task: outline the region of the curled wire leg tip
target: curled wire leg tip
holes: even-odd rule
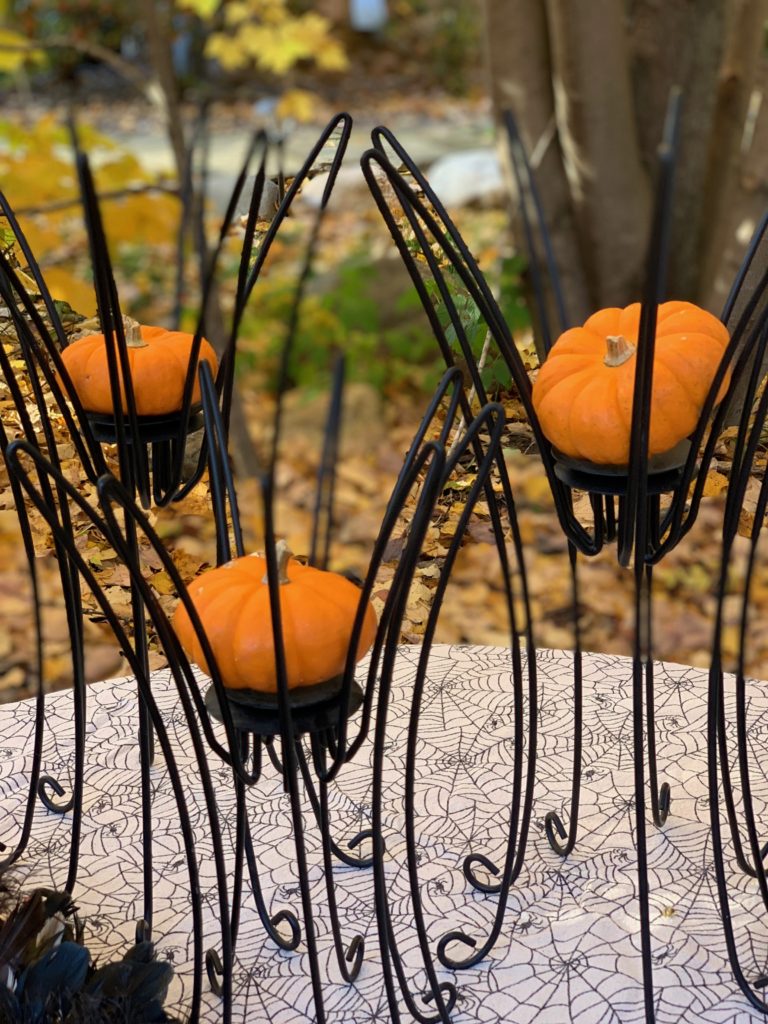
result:
[[[758,977],[753,983],[753,988],[760,990],[768,988],[768,975],[765,974]]]
[[[546,837],[551,848],[561,857],[565,857],[569,851],[567,845],[563,845],[559,840],[567,840],[567,832],[557,812],[551,811],[545,817],[544,825]]]
[[[297,917],[290,911],[286,910],[282,910],[269,919],[272,927],[272,937],[274,942],[282,949],[286,951],[294,951],[298,946],[301,939],[301,930]],[[290,937],[283,936],[278,930],[280,924],[287,923],[290,929]]]
[[[480,865],[493,875],[498,876],[500,872],[498,867],[488,858],[481,854],[471,854],[465,858],[462,867],[463,873],[468,882],[477,890],[484,893],[489,894],[497,893],[501,891],[501,883],[493,883],[485,882],[476,875],[474,869],[476,864]]]
[[[372,866],[374,861],[373,852],[368,856],[350,857],[342,855],[340,858],[347,865],[358,868],[364,868]],[[349,840],[347,845],[350,850],[354,850],[367,839],[373,839],[374,834],[372,829],[366,829],[359,832]]]
[[[446,968],[457,970],[471,966],[477,961],[477,955],[470,955],[461,960],[450,955],[447,950],[448,945],[453,942],[457,942],[474,950],[477,946],[477,941],[459,930],[446,933],[437,943],[437,957]]]
[[[213,948],[206,951],[205,962],[206,971],[211,990],[215,995],[220,996],[223,994],[223,987],[221,981],[224,975],[224,969],[219,955],[216,949]]]
[[[659,809],[658,814],[658,827],[663,826],[667,820],[669,815],[671,804],[671,792],[669,784],[665,782],[660,787],[658,805]]]
[[[365,950],[363,935],[354,936],[347,949],[345,956],[346,961],[351,965],[348,970],[348,982],[354,982],[358,976],[364,960]]]
[[[446,1013],[450,1014],[456,1004],[458,993],[456,986],[449,982],[443,982],[437,987],[443,997],[445,1002],[445,1009]],[[431,1003],[435,998],[433,990],[427,990],[422,997],[425,1003]]]
[[[47,789],[50,788],[57,796],[62,797],[65,791],[59,782],[51,776],[44,775],[39,778],[37,789],[38,796],[46,809],[54,813],[63,814],[71,810],[74,804],[74,795],[67,801],[63,804],[57,804],[48,794]]]

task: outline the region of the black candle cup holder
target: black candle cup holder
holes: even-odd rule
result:
[[[153,444],[169,441],[178,441],[180,437],[202,429],[204,422],[202,405],[199,403],[191,407],[186,417],[181,411],[157,416],[136,416],[138,442],[141,444]],[[88,412],[86,417],[95,439],[101,444],[117,444],[119,439],[118,426],[114,415]],[[134,444],[134,435],[127,421],[124,441],[126,445]]]
[[[343,690],[343,674],[331,679],[307,686],[290,689],[288,696],[289,708],[295,735],[311,735],[324,732],[337,726],[345,697]],[[233,724],[236,730],[265,738],[279,736],[281,731],[279,694],[254,690],[225,688],[225,692]],[[346,698],[345,718],[350,718],[359,710],[364,698],[363,690],[357,682],[353,681]],[[213,685],[206,692],[205,703],[210,714],[219,721],[224,721],[219,700]]]
[[[581,490],[597,495],[612,496],[625,496],[628,490],[629,476],[629,466],[600,464],[566,455],[552,447],[555,476],[569,488]],[[692,444],[687,438],[668,451],[649,457],[647,464],[647,495],[658,495],[676,490],[681,484]]]

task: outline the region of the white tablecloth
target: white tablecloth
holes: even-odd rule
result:
[[[454,1015],[455,1024],[612,1024],[644,1021],[638,949],[635,858],[632,838],[631,663],[622,658],[588,654],[585,661],[585,762],[580,835],[575,852],[564,862],[550,850],[543,832],[544,815],[567,804],[571,773],[571,655],[543,650],[538,657],[541,698],[541,733],[534,819],[525,869],[511,896],[501,937],[487,961],[456,976],[461,998]],[[495,898],[470,891],[460,869],[468,852],[484,853],[503,863],[513,746],[509,653],[495,648],[436,646],[432,654],[420,728],[418,810],[423,898],[433,945],[446,930],[461,928],[483,940],[494,914]],[[705,765],[706,673],[681,666],[659,665],[657,717],[660,775],[672,785],[672,814],[663,831],[648,828],[658,1023],[744,1024],[763,1017],[750,1009],[731,978],[715,897]],[[99,956],[126,951],[141,909],[141,862],[135,685],[128,679],[90,686],[84,834],[76,901],[86,919],[88,945]],[[335,881],[346,942],[358,930],[366,934],[367,960],[355,986],[341,983],[324,917],[318,836],[309,815],[307,829],[329,1024],[364,1024],[388,1019],[371,898],[371,871],[336,867]],[[294,1024],[314,1020],[303,942],[296,954],[277,951],[264,937],[246,893],[235,980],[238,1022]],[[186,871],[176,813],[161,760],[153,769],[157,880],[154,935],[160,955],[172,959],[178,972],[171,998],[183,1008],[188,987],[189,928]],[[387,746],[386,815],[393,915],[416,991],[421,988],[403,854],[402,778],[410,687],[418,648],[403,648],[398,663]],[[292,871],[293,850],[287,801],[270,766],[248,799],[267,901],[273,912],[287,906],[303,917]],[[31,756],[32,702],[0,706],[0,838],[11,844],[19,832]],[[18,868],[26,883],[64,883],[69,822],[39,808],[29,848]],[[734,874],[732,908],[747,978],[756,977],[768,962],[768,920],[753,883]],[[365,746],[357,763],[346,767],[332,797],[335,832],[339,840],[367,826],[370,749]],[[758,811],[765,810],[768,785],[768,685],[751,684],[749,718]],[[72,745],[71,694],[51,695],[44,770],[65,781]],[[164,673],[153,684],[184,765],[184,718]],[[216,944],[216,896],[205,836],[198,827],[205,895],[206,935]],[[232,825],[228,769],[215,764],[225,828]],[[219,1001],[208,993],[205,1020],[219,1020]],[[186,772],[189,792],[199,798],[193,771]]]

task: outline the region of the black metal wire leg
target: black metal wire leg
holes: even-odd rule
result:
[[[569,814],[567,831],[559,814],[554,811],[549,811],[545,817],[545,833],[548,841],[555,853],[564,858],[572,852],[576,842],[578,831],[582,767],[583,713],[583,674],[578,576],[578,549],[569,539],[568,546],[572,593],[572,601],[574,640],[573,661],[574,740],[573,747],[573,771]]]
[[[318,826],[322,823],[322,808],[301,741],[296,742],[296,754],[306,792]],[[355,857],[345,852],[329,835],[330,847],[336,859],[348,866],[356,868],[366,868],[372,866],[373,860],[373,854],[365,857]],[[372,829],[365,829],[360,831],[349,840],[347,845],[353,850],[364,841],[372,837]],[[322,758],[321,773],[325,768],[325,758]],[[321,789],[323,783],[321,777]]]
[[[649,657],[645,666],[646,696],[646,713],[649,783],[652,817],[656,828],[662,828],[668,819],[671,802],[671,790],[668,782],[663,782],[659,788],[658,779],[655,718],[654,666],[653,658]],[[649,646],[651,645],[652,628],[653,566],[649,564],[645,567],[645,580],[643,600],[643,614],[646,621]]]

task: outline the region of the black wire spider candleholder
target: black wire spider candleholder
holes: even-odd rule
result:
[[[243,230],[233,313],[214,386],[226,437],[230,421],[237,337],[248,302],[275,239],[302,185],[323,166],[329,146],[334,149],[320,208],[326,207],[349,139],[351,119],[342,113],[331,120],[286,191],[282,171],[280,204],[257,247],[256,234],[265,186],[268,145],[264,133],[254,133],[240,170],[212,253],[204,243],[203,202],[193,204],[191,159],[181,195],[183,209],[179,237],[179,267],[175,305],[178,324],[184,285],[184,239],[190,228],[199,234],[201,303],[180,409],[169,417],[138,417],[127,352],[123,319],[95,188],[88,161],[73,130],[76,164],[91,255],[99,319],[105,339],[114,416],[94,415],[85,410],[60,355],[69,340],[41,269],[7,198],[0,193],[0,210],[7,219],[38,290],[44,316],[7,253],[0,253],[0,293],[18,340],[28,395],[7,350],[0,348],[0,372],[9,391],[16,422],[0,422],[0,447],[4,456],[15,435],[44,450],[57,472],[62,470],[53,415],[58,415],[74,448],[80,479],[95,484],[108,470],[103,444],[115,444],[118,479],[147,509],[184,498],[202,477],[207,459],[205,440],[193,467],[185,467],[185,447],[190,433],[202,425],[202,405],[192,403],[197,355],[206,325],[218,264],[255,156],[259,156]],[[42,659],[35,664],[39,683],[34,745],[35,755],[24,824],[16,849],[2,860],[5,868],[21,856],[30,838],[35,794],[50,812],[72,815],[72,850],[65,888],[70,892],[76,883],[78,837],[83,806],[82,771],[73,772],[69,798],[59,779],[41,773],[39,759],[45,727]],[[79,572],[55,531],[53,541],[72,646],[73,694],[77,762],[81,763],[85,746],[86,710],[84,615]],[[150,770],[154,754],[152,718],[140,692],[139,737],[145,804],[143,809],[147,879],[151,876]],[[10,480],[33,585],[37,631],[41,626],[33,524],[15,478]],[[149,658],[143,599],[139,587],[131,586],[133,646],[147,673]],[[49,480],[42,479],[43,494],[52,509],[60,499],[61,528],[68,537],[75,531],[57,478],[52,490]],[[149,934],[153,922],[149,881],[140,933]]]
[[[419,1021],[448,1021],[457,996],[453,984],[439,979],[429,946],[421,905],[414,796],[414,768],[420,704],[439,607],[473,510],[481,497],[491,502],[510,615],[510,661],[515,681],[516,749],[509,832],[508,874],[510,883],[521,869],[529,824],[530,794],[535,770],[535,660],[527,617],[521,634],[514,608],[516,586],[504,539],[505,519],[494,501],[491,477],[498,469],[504,420],[500,407],[490,404],[468,422],[458,445],[447,446],[461,408],[468,415],[459,373],[447,372],[417,432],[386,509],[364,581],[341,684],[331,697],[321,684],[319,701],[297,704],[287,686],[272,506],[280,418],[279,405],[269,464],[261,477],[269,590],[277,677],[277,702],[268,708],[245,706],[225,687],[201,622],[169,553],[125,488],[110,474],[99,478],[97,511],[29,441],[13,441],[6,454],[12,473],[94,595],[120,642],[129,644],[131,666],[145,695],[183,822],[192,891],[197,891],[197,875],[192,871],[194,840],[171,742],[153,697],[151,681],[93,572],[81,555],[61,513],[63,502],[77,508],[122,555],[162,643],[193,742],[205,794],[208,828],[217,818],[216,799],[201,742],[231,769],[236,802],[233,882],[226,877],[221,827],[213,826],[222,947],[202,953],[202,923],[194,918],[195,982],[191,1020],[198,1020],[203,965],[214,990],[223,996],[223,1019],[230,1020],[233,964],[243,892],[249,887],[264,928],[277,947],[292,952],[303,938],[307,947],[316,1020],[326,1020],[304,839],[301,787],[321,833],[327,904],[338,968],[345,981],[353,983],[364,961],[362,933],[345,945],[334,894],[333,859],[357,868],[373,868],[375,911],[384,977],[392,1020],[400,1020],[399,1001]],[[421,1008],[396,938],[389,908],[381,781],[386,750],[387,706],[409,589],[438,497],[468,451],[478,456],[478,471],[449,549],[427,628],[414,688],[405,787],[405,803],[414,924],[426,987]],[[246,796],[269,763],[281,776],[290,799],[302,920],[290,909],[268,912],[259,876],[260,853],[249,830]],[[223,444],[224,427],[209,366],[201,366],[201,381],[209,448],[211,493],[224,556],[244,555],[237,502]],[[374,728],[371,825],[348,839],[348,852],[334,840],[328,792]],[[147,541],[172,579],[194,625],[210,671],[210,685],[206,695],[136,558],[135,534]],[[376,582],[376,575],[405,503],[416,492],[405,544],[380,618],[368,668],[359,682],[355,677],[355,657],[365,609]],[[324,460],[319,473],[314,536],[332,519],[330,504],[332,464]],[[325,446],[332,449],[339,428],[342,364],[337,364]],[[521,643],[529,647],[529,709],[525,711]],[[74,770],[84,776],[87,762],[81,756]],[[224,726],[224,743],[215,734],[215,721]],[[232,518],[234,545],[230,545],[227,507]],[[357,854],[360,844],[371,842],[370,854]],[[441,412],[438,437],[427,440],[436,430],[435,414]],[[327,553],[327,526],[320,547]],[[59,501],[48,500],[55,489]]]
[[[628,466],[619,470],[586,464],[559,454],[544,435],[532,403],[532,383],[493,293],[455,225],[427,180],[392,133],[381,126],[372,132],[373,148],[362,156],[363,171],[373,196],[420,297],[446,364],[465,367],[467,389],[481,403],[489,400],[481,372],[451,287],[450,274],[460,280],[508,369],[532,431],[568,547],[572,589],[573,661],[573,773],[566,829],[561,811],[550,810],[544,821],[549,846],[563,858],[571,854],[577,841],[583,764],[583,661],[579,617],[579,555],[595,556],[607,542],[616,541],[618,564],[632,568],[634,584],[633,701],[634,789],[642,970],[646,1021],[655,1020],[646,827],[646,797],[654,826],[662,829],[671,811],[670,783],[659,783],[655,714],[653,645],[651,632],[653,567],[686,536],[696,520],[716,445],[736,397],[742,398],[723,532],[723,550],[713,646],[709,717],[709,779],[713,832],[717,837],[717,875],[729,956],[734,975],[752,1005],[766,1013],[766,1004],[754,992],[766,984],[763,976],[750,985],[741,967],[728,911],[728,893],[718,815],[720,779],[730,832],[741,870],[757,877],[768,910],[763,856],[749,784],[744,671],[749,582],[743,596],[740,649],[736,670],[739,697],[736,710],[737,754],[752,865],[747,860],[740,834],[727,734],[720,649],[728,564],[737,530],[738,515],[765,420],[764,364],[768,334],[767,214],[758,227],[730,291],[721,319],[731,334],[692,435],[664,457],[649,460],[648,444],[657,308],[663,296],[681,108],[680,92],[672,91],[658,157],[656,188],[639,328]],[[547,353],[552,346],[549,299],[563,331],[571,325],[540,198],[513,116],[505,119],[537,316]],[[438,958],[448,968],[476,966],[492,948],[459,929],[448,932],[437,945]],[[473,869],[480,864],[495,877],[502,874],[493,861],[477,853],[465,861],[464,874],[474,889],[507,898],[508,880],[484,882]],[[765,512],[762,492],[752,532],[748,577],[754,573],[756,548]],[[574,512],[574,492],[587,492],[593,516],[587,527]],[[717,409],[717,396],[729,371],[731,380]]]
[[[456,998],[455,986],[438,978],[421,909],[415,848],[413,753],[407,771],[409,871],[424,988],[424,1008],[403,961],[389,911],[382,819],[382,765],[385,759],[386,709],[409,590],[436,502],[462,459],[470,452],[479,467],[438,585],[416,682],[411,725],[415,739],[432,635],[450,574],[473,509],[481,498],[488,503],[505,584],[510,622],[510,660],[514,678],[516,748],[505,875],[510,884],[521,870],[529,825],[535,762],[535,660],[520,537],[507,484],[506,515],[496,500],[490,476],[500,473],[503,413],[491,403],[474,417],[456,371],[448,372],[428,408],[389,501],[362,588],[361,610],[372,592],[377,571],[406,502],[416,492],[407,537],[384,607],[364,684],[355,681],[354,659],[363,613],[357,615],[344,674],[332,692],[300,706],[287,690],[275,561],[273,505],[284,392],[302,292],[308,277],[320,222],[348,136],[348,118],[335,118],[324,137],[341,125],[342,141],[313,230],[288,326],[273,438],[261,481],[278,688],[277,701],[266,707],[247,706],[226,690],[199,621],[174,564],[135,499],[147,507],[150,493],[159,504],[184,496],[208,463],[219,564],[245,552],[227,449],[235,338],[246,302],[277,226],[275,222],[251,267],[253,235],[264,177],[265,154],[256,177],[241,259],[235,315],[229,345],[215,380],[207,363],[200,366],[201,410],[207,436],[198,467],[188,480],[178,477],[185,432],[195,420],[190,374],[173,436],[137,416],[126,365],[125,335],[95,192],[85,156],[78,157],[102,328],[107,336],[112,394],[119,397],[121,378],[127,380],[127,415],[116,402],[113,423],[96,421],[58,383],[67,379],[55,346],[11,264],[0,264],[0,293],[11,308],[43,427],[44,451],[23,393],[4,353],[1,357],[24,439],[1,438],[32,573],[38,631],[37,664],[43,666],[39,601],[29,504],[47,521],[59,563],[73,640],[75,746],[70,800],[58,805],[47,791],[64,796],[64,787],[42,771],[45,706],[43,673],[39,670],[32,762],[25,813],[18,841],[6,864],[21,860],[32,832],[36,794],[50,811],[73,814],[64,891],[76,892],[85,809],[87,696],[83,673],[82,588],[90,591],[136,675],[139,689],[143,902],[136,938],[144,941],[155,933],[152,736],[156,732],[180,817],[193,904],[200,890],[193,830],[173,743],[153,693],[143,622],[151,622],[166,654],[192,744],[204,794],[205,819],[213,847],[219,906],[220,943],[204,952],[200,913],[193,914],[194,976],[190,1020],[200,1018],[203,971],[222,998],[224,1020],[231,1016],[233,963],[243,890],[249,888],[265,931],[278,948],[290,952],[306,941],[317,1021],[326,1020],[303,833],[301,787],[321,831],[328,910],[339,972],[352,983],[363,963],[364,943],[360,933],[345,945],[336,908],[331,870],[333,859],[355,868],[373,867],[376,915],[387,994],[393,1020],[400,1019],[399,999],[418,1021],[447,1020]],[[290,797],[303,924],[291,909],[268,912],[246,810],[246,792],[258,782],[268,762],[279,774]],[[376,708],[371,826],[352,835],[345,848],[332,837],[328,789],[368,739]],[[199,634],[213,680],[205,696],[143,571],[142,551],[152,549],[175,585]],[[317,489],[309,561],[322,568],[328,563],[342,396],[343,360],[337,360]],[[128,632],[112,607],[102,584],[78,548],[73,521],[88,521],[130,569],[134,629]],[[202,743],[231,770],[236,806],[233,882],[229,884],[210,768],[206,766]],[[95,508],[64,475],[44,394],[46,384],[70,429],[87,478],[96,482],[101,508]],[[107,473],[100,445],[104,441],[117,443],[120,480]],[[55,308],[17,224],[13,222],[55,325]],[[282,201],[284,213],[320,151],[320,144]],[[446,444],[460,412],[465,427],[459,444]],[[529,651],[527,713],[521,642]],[[194,336],[198,344],[204,329],[204,313]],[[511,529],[513,553],[507,551],[505,533]],[[214,729],[217,722],[225,728],[223,743]],[[495,931],[501,929],[504,906],[500,907]],[[213,281],[208,267],[203,296]],[[370,841],[370,853],[357,852]],[[361,721],[349,724],[355,710]]]

